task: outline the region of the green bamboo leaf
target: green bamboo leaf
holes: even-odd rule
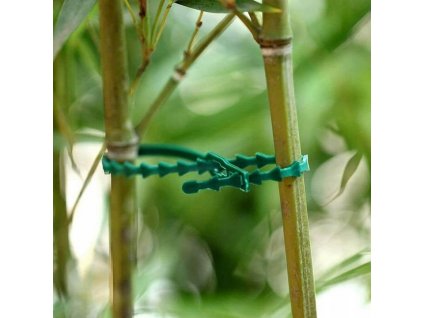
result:
[[[344,191],[349,181],[356,171],[357,170],[362,158],[362,153],[358,152],[352,156],[347,163],[342,176],[340,187],[338,191],[334,196],[326,205],[332,202],[341,195]]]
[[[193,9],[200,10],[207,12],[218,13],[225,13],[231,11],[225,7],[220,0],[176,0],[175,3],[184,6],[188,7]],[[253,0],[237,0],[236,5],[237,9],[241,12],[251,12],[255,11],[268,12],[280,12],[280,9],[274,7],[269,5],[259,3]]]
[[[333,266],[327,271],[321,275],[320,276],[316,282],[317,285],[320,286],[327,282],[330,278],[337,274],[337,273],[344,272],[351,269],[351,267],[357,266],[357,264],[362,263],[364,262],[363,257],[364,258],[371,252],[367,249],[365,249],[343,260],[339,263]]]
[[[91,10],[96,2],[96,0],[65,0],[62,7],[53,31],[53,60],[69,37],[84,20]]]
[[[330,287],[367,274],[371,273],[371,262],[369,261],[366,262],[367,256],[371,253],[367,248],[343,260],[339,263],[334,265],[327,271],[320,276],[316,281],[316,293],[319,293]],[[289,293],[278,300],[281,308],[290,305],[290,298]]]
[[[344,190],[349,181],[356,171],[361,161],[362,157],[362,153],[358,152],[353,156],[351,157],[346,166],[343,174],[341,182],[340,190],[341,194]]]
[[[320,292],[327,288],[337,284],[343,283],[344,282],[370,273],[371,271],[371,263],[370,261],[365,263],[347,271],[323,283],[316,288],[318,292]]]

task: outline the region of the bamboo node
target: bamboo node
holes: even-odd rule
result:
[[[173,74],[172,77],[175,82],[180,82],[184,77],[186,73],[187,72],[183,69],[179,68],[177,68]]]
[[[261,48],[274,48],[286,46],[291,44],[292,42],[292,37],[287,37],[289,38],[279,39],[269,39],[259,38],[257,41]]]
[[[261,48],[262,55],[265,57],[271,57],[286,56],[291,54],[292,52],[292,45],[287,45],[287,46],[272,48]]]
[[[286,56],[291,54],[292,52],[292,38],[279,39],[275,40],[269,40],[261,38],[258,41],[258,42],[260,46],[263,57],[273,57]]]
[[[137,159],[138,145],[138,138],[134,137],[132,140],[119,142],[120,141],[111,141],[107,142],[107,156],[111,159],[119,162],[130,161]]]

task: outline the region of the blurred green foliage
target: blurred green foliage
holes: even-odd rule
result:
[[[195,195],[184,195],[181,189],[182,183],[193,176],[139,179],[140,221],[138,267],[134,278],[135,300],[138,312],[165,312],[175,317],[231,317],[270,317],[288,305],[287,286],[277,185],[269,182],[245,194],[235,189],[224,189],[219,192],[205,191]],[[306,176],[313,254],[318,288],[368,273],[366,252],[343,265],[350,255],[369,247],[370,161],[370,0],[292,1],[295,80],[299,123],[303,153],[309,155],[312,170]],[[257,152],[273,153],[273,146],[262,59],[259,48],[241,23],[237,21],[199,58],[171,98],[160,110],[147,131],[143,143],[173,143],[194,148],[204,152],[214,151],[228,157],[237,153],[250,154]],[[103,130],[102,88],[99,52],[99,29],[96,5],[88,17],[69,38],[59,55],[66,65],[66,81],[68,105],[63,111],[77,142],[100,141],[83,132],[88,129]],[[131,103],[133,122],[137,123],[172,73],[175,65],[180,61],[195,24],[197,12],[174,4],[161,41]],[[140,64],[141,48],[129,15],[125,10],[128,60],[130,77],[134,77]],[[339,191],[348,161],[357,151],[363,158],[340,196],[330,203],[330,198]],[[87,307],[75,306],[71,302],[55,304],[55,316],[88,317]],[[206,13],[199,36],[205,34],[218,22],[222,15]],[[97,311],[93,317],[104,311],[107,317],[107,303],[94,305]],[[54,147],[60,147],[64,141],[56,131]]]

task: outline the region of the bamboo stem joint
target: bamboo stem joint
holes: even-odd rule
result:
[[[172,76],[172,79],[176,82],[180,82],[185,77],[186,73],[186,71],[184,69],[180,68],[176,68]]]
[[[260,46],[262,54],[264,58],[269,57],[274,57],[290,55],[292,52],[292,39],[290,36],[289,38],[272,40],[259,39],[258,42]]]
[[[118,161],[131,161],[136,159],[139,140],[137,136],[134,136],[133,139],[128,142],[126,140],[125,142],[111,141],[107,142],[107,156],[111,159]]]

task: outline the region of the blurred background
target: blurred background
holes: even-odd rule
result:
[[[318,317],[369,317],[370,285],[370,1],[364,0],[291,0],[291,13],[294,35],[294,73],[302,151],[309,156],[311,171],[305,174],[312,250],[317,292]],[[225,187],[220,192],[204,191],[194,195],[183,194],[181,187],[184,181],[198,179],[197,174],[183,176],[137,178],[139,197],[137,251],[138,262],[134,277],[134,298],[136,317],[290,317],[290,312],[282,224],[277,185],[273,181],[255,187],[248,193]],[[179,87],[154,118],[144,138],[145,143],[170,143],[190,147],[203,152],[213,151],[229,158],[238,153],[251,155],[257,152],[274,153],[262,58],[259,48],[241,22],[236,20],[206,51],[191,68]],[[63,179],[55,187],[68,211],[72,208],[86,176],[101,146],[104,134],[101,70],[99,47],[98,9],[96,5],[86,20],[73,34],[60,53],[66,90],[61,115],[73,140],[73,161],[66,146],[67,139],[61,128],[54,132],[54,149],[59,158]],[[69,232],[69,243],[72,255],[68,273],[69,297],[65,302],[55,295],[54,304],[55,317],[110,317],[108,301],[109,289],[108,212],[109,176],[104,175],[100,165],[77,207]],[[133,122],[137,123],[173,72],[175,65],[181,60],[199,12],[175,4],[171,9],[167,25],[148,69],[142,78],[134,97],[130,99]],[[125,10],[129,72],[132,79],[140,64],[140,46],[129,13]],[[205,13],[199,37],[206,35],[224,15]]]

